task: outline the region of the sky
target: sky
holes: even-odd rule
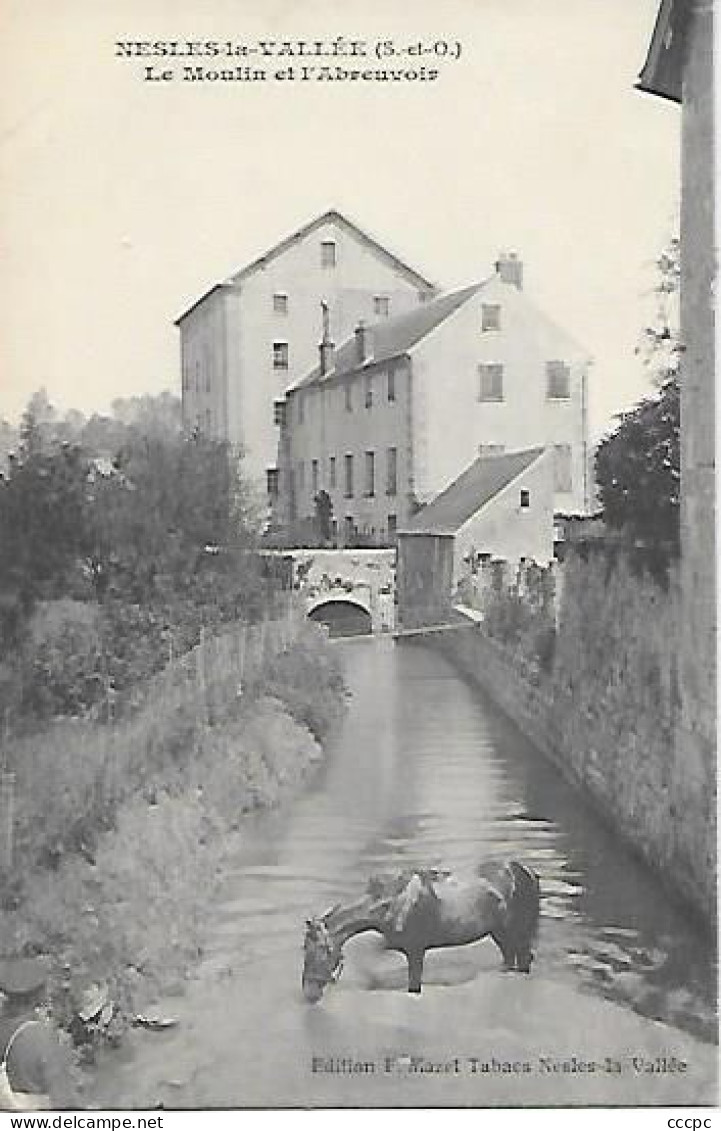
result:
[[[641,329],[653,315],[654,260],[678,229],[680,108],[634,90],[654,25],[659,0],[343,0],[32,0],[3,0],[0,22],[0,415],[15,421],[34,390],[44,385],[58,410],[104,411],[116,397],[179,389],[179,342],[173,319],[203,292],[318,214],[334,207],[446,290],[486,277],[500,249],[516,249],[524,262],[526,291],[542,308],[588,348],[594,359],[590,387],[590,426],[594,438],[650,389],[650,375],[635,352]],[[460,58],[396,56],[394,67],[439,69],[435,81],[202,83],[143,81],[144,66],[164,60],[116,57],[117,40],[330,40],[337,36],[368,42],[392,40],[397,47],[460,43]],[[269,73],[299,60],[266,58]],[[223,64],[260,65],[252,56]],[[371,56],[363,67],[383,66]]]

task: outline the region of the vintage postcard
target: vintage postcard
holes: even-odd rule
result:
[[[0,338],[0,1111],[716,1106],[717,1099],[713,0],[347,0],[29,0],[7,0],[0,13]]]

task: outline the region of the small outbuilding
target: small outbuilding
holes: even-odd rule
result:
[[[513,567],[525,560],[546,566],[553,558],[554,542],[552,453],[546,448],[539,447],[522,451],[479,457],[452,484],[425,507],[398,534],[398,555],[397,578],[399,622],[404,628],[441,622],[448,617],[455,592],[465,576],[483,561],[500,560]]]

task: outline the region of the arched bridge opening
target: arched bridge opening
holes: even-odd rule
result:
[[[370,613],[364,605],[351,599],[345,600],[332,599],[316,604],[308,613],[308,619],[324,624],[328,629],[331,637],[363,635],[368,635],[372,633],[372,618]]]

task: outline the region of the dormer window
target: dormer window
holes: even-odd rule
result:
[[[321,241],[321,266],[324,268],[334,268],[336,265],[336,245],[335,241]]]

